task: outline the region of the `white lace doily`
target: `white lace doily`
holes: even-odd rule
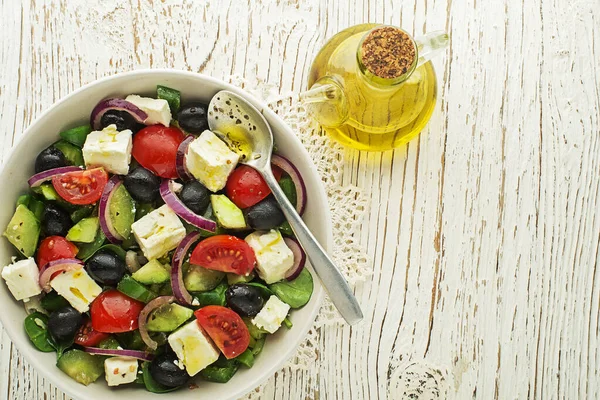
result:
[[[304,108],[297,100],[297,94],[292,92],[281,94],[275,86],[260,82],[250,82],[240,77],[231,77],[231,83],[244,89],[263,101],[288,124],[297,135],[308,151],[323,181],[328,198],[331,212],[333,235],[333,259],[342,270],[351,286],[371,275],[371,266],[365,251],[354,237],[360,229],[367,210],[367,199],[363,192],[355,186],[342,184],[342,168],[344,151],[342,147],[327,137],[313,120],[308,117]],[[317,359],[320,328],[326,325],[341,324],[343,321],[327,297],[326,298],[314,324],[303,343],[299,347],[295,355],[290,358],[282,370],[292,371],[307,370]],[[261,397],[263,387],[257,388],[242,398],[253,400]]]

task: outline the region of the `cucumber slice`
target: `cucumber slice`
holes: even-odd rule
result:
[[[170,275],[166,268],[157,260],[151,260],[137,271],[132,274],[133,279],[143,284],[151,285],[164,283],[170,279]]]
[[[258,356],[262,350],[264,346],[266,339],[266,337],[263,337],[259,339],[256,339],[255,344],[252,349],[252,354],[253,352],[254,357]]]
[[[103,358],[95,356],[80,350],[74,349],[63,354],[59,359],[56,366],[76,381],[86,386],[98,379],[104,372]]]
[[[41,221],[43,216],[45,206],[43,202],[39,200],[34,197],[31,197],[29,201],[28,209],[33,213],[38,220],[39,221]]]
[[[247,368],[251,368],[254,364],[255,359],[253,353],[251,349],[246,349],[244,352],[235,358],[239,363],[247,367]]]
[[[175,115],[179,111],[181,100],[181,96],[180,91],[161,85],[157,85],[157,95],[158,99],[163,99],[167,101],[169,105],[172,114]]]
[[[94,211],[94,206],[81,206],[71,212],[70,216],[73,223],[77,223],[82,220],[82,219],[91,216]]]
[[[233,285],[237,283],[247,283],[253,280],[255,276],[254,272],[250,272],[248,276],[245,276],[232,273],[227,273],[227,281],[229,285]]]
[[[17,203],[16,206],[23,205],[26,207],[30,206],[29,205],[29,203],[32,197],[30,194],[24,194],[26,195],[22,195],[17,199]]]
[[[184,275],[184,285],[188,291],[197,292],[208,291],[214,289],[222,281],[225,276],[225,273],[220,271],[210,270],[196,265],[192,265],[186,262],[183,267]]]
[[[229,229],[245,229],[247,226],[242,210],[237,207],[231,200],[224,195],[211,195],[211,204],[218,223],[223,227]]]
[[[89,133],[91,133],[92,129],[90,125],[81,126],[69,129],[60,133],[60,137],[66,141],[80,148],[82,148]]]
[[[99,221],[97,217],[92,217],[88,218],[85,218],[81,220],[70,229],[69,230],[66,239],[73,242],[90,243],[94,242],[95,237],[96,238],[99,227]]]
[[[84,260],[88,259],[90,257],[104,245],[106,238],[101,229],[98,229],[95,237],[93,242],[89,243],[83,243],[78,246],[77,258]]]
[[[70,143],[65,140],[61,140],[53,144],[53,146],[61,151],[64,155],[67,161],[71,165],[83,167],[85,166],[83,157],[82,150],[78,147]]]
[[[145,286],[138,282],[129,275],[125,275],[122,279],[117,286],[117,290],[128,296],[132,298],[146,303],[152,300],[157,297],[156,293],[149,291]]]
[[[191,309],[175,304],[166,304],[161,306],[152,312],[149,317],[147,327],[149,331],[160,332],[172,332],[192,317],[193,313]]]
[[[28,208],[21,204],[17,208],[6,229],[3,234],[25,257],[31,257],[35,253],[40,233],[40,223],[36,217]]]
[[[58,194],[50,182],[46,182],[37,187],[31,189],[33,192],[42,196],[44,200],[49,201],[62,201],[62,198]]]
[[[112,224],[117,233],[125,239],[129,238],[131,234],[131,226],[135,220],[135,203],[130,195],[124,185],[120,185],[113,194],[109,206],[109,218],[111,218]]]

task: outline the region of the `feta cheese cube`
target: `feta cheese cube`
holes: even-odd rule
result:
[[[87,137],[82,150],[86,167],[104,167],[107,171],[115,174],[124,175],[128,173],[131,159],[132,141],[132,130],[118,131],[115,124],[108,126],[101,131],[93,131]]]
[[[170,124],[172,118],[169,105],[167,101],[163,99],[158,99],[143,97],[136,95],[129,95],[125,100],[132,103],[146,113],[149,117],[143,122],[147,125],[161,124],[168,127]]]
[[[89,311],[89,304],[102,292],[102,288],[90,277],[84,269],[78,269],[76,270],[63,272],[51,280],[50,284],[53,289],[70,303],[72,307],[82,313]]]
[[[170,346],[176,354],[178,358],[184,365],[189,375],[193,376],[206,367],[216,361],[219,357],[220,352],[215,346],[212,341],[199,325],[195,319],[176,331],[167,338]]]
[[[270,333],[273,333],[277,331],[286,317],[290,309],[290,306],[282,301],[276,296],[272,295],[265,304],[261,310],[251,321],[256,326],[265,330]]]
[[[36,263],[32,257],[18,261],[10,265],[3,267],[1,275],[5,281],[10,291],[16,300],[22,300],[27,301],[32,297],[41,293],[42,289],[39,284],[39,271]]]
[[[211,131],[206,130],[197,138],[190,143],[187,152],[185,160],[188,171],[205,186],[213,192],[217,192],[225,187],[227,180],[229,176],[236,166],[239,160],[239,155],[229,149],[229,147]]]
[[[111,357],[106,359],[104,363],[105,371],[105,376],[108,386],[117,386],[123,384],[131,383],[135,381],[137,377],[138,367],[138,362],[136,359],[129,357]]]
[[[255,232],[247,236],[245,240],[253,250],[255,254],[257,262],[256,269],[260,278],[264,280],[267,284],[270,284],[284,279],[286,272],[293,266],[294,260],[293,253],[285,243],[281,234],[278,230],[272,230],[268,232]]]
[[[177,247],[186,234],[186,230],[179,218],[167,205],[163,206],[151,212],[132,224],[132,231],[136,240],[147,259],[150,260],[158,258]]]

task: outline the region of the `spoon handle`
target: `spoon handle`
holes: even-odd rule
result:
[[[363,317],[359,304],[347,282],[334,263],[310,231],[293,206],[287,198],[273,175],[271,169],[260,171],[280,206],[287,220],[308,257],[314,270],[328,293],[331,300],[347,323],[352,325],[360,321]]]

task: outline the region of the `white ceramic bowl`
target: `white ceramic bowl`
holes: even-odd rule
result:
[[[199,74],[173,70],[142,70],[107,77],[82,87],[58,102],[40,116],[26,131],[5,162],[0,173],[0,230],[4,229],[12,215],[17,197],[27,191],[27,180],[33,173],[34,160],[39,152],[57,140],[59,131],[88,122],[90,113],[98,101],[105,98],[125,96],[132,93],[155,96],[157,83],[182,91],[183,101],[200,100],[207,102],[218,91],[224,89],[230,90],[245,98],[263,111],[272,128],[279,152],[294,162],[304,177],[308,193],[308,201],[304,219],[315,235],[326,248],[330,248],[332,238],[328,202],[318,174],[307,152],[292,130],[275,114],[258,100],[242,90],[218,80]],[[56,368],[56,353],[41,353],[31,344],[23,328],[23,321],[26,316],[22,302],[15,301],[4,283],[0,284],[1,321],[9,336],[24,357],[41,373],[62,390],[74,398],[90,400],[103,400],[115,395],[123,396],[130,400],[141,400],[150,397],[185,399],[236,399],[259,385],[272,375],[294,352],[312,325],[323,296],[323,290],[315,275],[315,288],[311,301],[302,309],[293,311],[291,318],[294,324],[292,329],[281,328],[275,335],[269,337],[262,352],[251,369],[241,368],[228,384],[211,383],[196,379],[199,388],[192,390],[186,388],[170,394],[155,395],[140,387],[132,386],[114,389],[108,387],[103,377],[93,384],[87,387],[78,383]],[[0,267],[8,265],[16,250],[3,237],[0,241]]]

